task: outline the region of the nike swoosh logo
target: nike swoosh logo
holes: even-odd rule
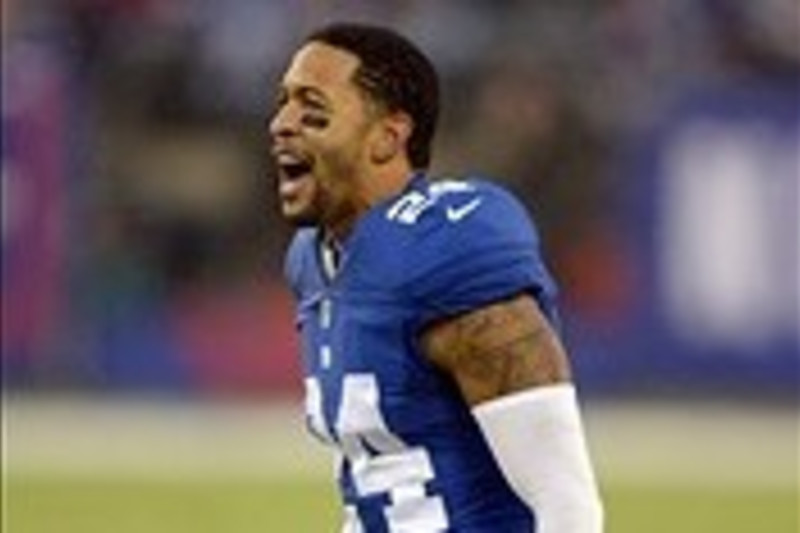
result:
[[[478,208],[481,204],[484,198],[476,198],[471,201],[461,206],[457,207],[447,206],[446,213],[447,219],[451,222],[457,222],[463,219]]]

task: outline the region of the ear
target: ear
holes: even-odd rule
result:
[[[370,156],[373,162],[377,164],[384,164],[392,160],[399,155],[405,156],[407,144],[413,128],[412,118],[405,113],[399,112],[395,112],[387,115],[380,120],[377,126],[376,136],[372,144]]]

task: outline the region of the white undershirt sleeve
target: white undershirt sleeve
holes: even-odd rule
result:
[[[473,413],[501,469],[512,488],[534,511],[537,521],[537,533],[601,533],[603,529],[603,509],[586,444],[574,386],[568,382],[531,389],[490,400],[473,407]]]

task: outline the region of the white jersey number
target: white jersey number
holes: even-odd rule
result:
[[[321,389],[317,378],[306,378],[306,410],[312,431],[328,442],[338,444],[344,457],[349,461],[354,484],[359,496],[371,496],[388,493],[390,503],[384,511],[389,531],[395,533],[407,532],[430,533],[446,530],[449,525],[442,498],[426,494],[425,483],[434,479],[433,465],[428,451],[421,447],[410,447],[388,429],[380,407],[380,393],[377,380],[373,374],[359,373],[344,376],[340,401],[333,430],[328,429],[323,416]],[[357,516],[351,512],[343,531],[349,532],[361,531]]]
[[[416,224],[418,220],[427,210],[433,206],[445,195],[457,193],[471,193],[475,191],[475,186],[469,182],[452,180],[440,180],[430,184],[425,192],[412,190],[399,198],[388,210],[386,214],[387,219],[407,225]],[[467,210],[472,211],[478,204]]]

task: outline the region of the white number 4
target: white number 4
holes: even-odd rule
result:
[[[440,497],[426,495],[425,484],[434,479],[433,465],[428,451],[422,447],[410,447],[388,429],[380,407],[380,394],[377,380],[373,374],[360,373],[345,375],[342,384],[342,393],[333,431],[329,431],[322,415],[322,397],[318,379],[306,378],[306,408],[312,430],[327,441],[337,443],[346,459],[350,462],[352,478],[359,496],[370,496],[388,493],[390,503],[383,512],[390,532],[432,533],[447,530],[448,522],[444,504]]]

